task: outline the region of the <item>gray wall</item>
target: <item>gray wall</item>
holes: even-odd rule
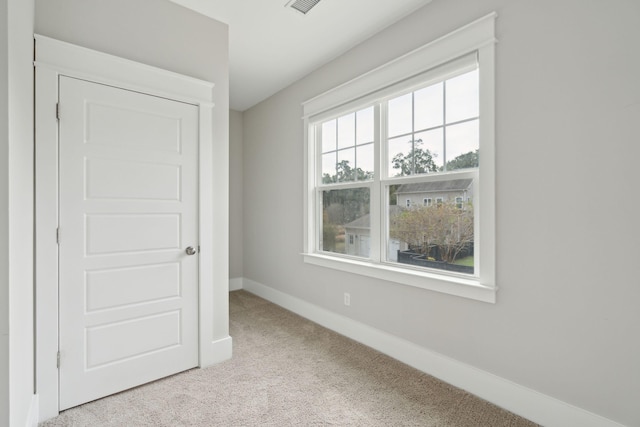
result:
[[[0,104],[0,158],[2,174],[0,180],[0,311],[0,426],[26,426],[34,391],[33,292],[33,66],[33,27],[34,5],[33,0],[7,0],[0,3],[0,67]]]
[[[216,90],[224,90],[225,86],[219,68],[224,67],[219,54],[227,52],[227,26],[167,0],[111,0],[107,2],[98,0],[36,0],[36,16],[35,25],[37,33],[82,46],[216,83]]]
[[[6,426],[9,422],[9,294],[9,247],[8,188],[9,184],[8,163],[9,144],[8,115],[9,108],[8,97],[8,13],[7,0],[1,0],[0,5],[0,313],[0,426]]]
[[[243,278],[243,200],[242,196],[243,192],[243,135],[242,131],[243,123],[243,113],[231,109],[229,126],[230,130],[229,140],[230,160],[230,165],[229,176],[230,186],[229,190],[230,198],[229,234],[230,238],[229,245],[230,258],[229,275],[230,278]]]
[[[437,0],[258,105],[244,112],[244,273],[245,277],[400,337],[457,360],[627,425],[640,425],[638,398],[640,394],[640,289],[636,265],[640,256],[640,226],[634,209],[640,148],[637,125],[640,121],[640,24],[640,1],[553,0]],[[301,254],[303,235],[303,133],[300,103],[492,11],[498,11],[497,30],[497,262],[498,302],[493,305],[303,264]],[[351,293],[351,307],[342,306],[343,292]]]

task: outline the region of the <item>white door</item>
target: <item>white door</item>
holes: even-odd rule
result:
[[[67,77],[60,77],[60,114],[59,132],[60,197],[59,290],[60,406],[61,410],[197,366],[198,362],[198,285],[198,181],[198,110],[196,106]]]

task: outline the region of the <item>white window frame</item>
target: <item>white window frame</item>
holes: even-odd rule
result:
[[[495,277],[495,70],[495,25],[496,13],[492,13],[367,73],[303,103],[305,173],[304,178],[304,227],[303,256],[306,263],[322,266],[361,275],[385,280],[389,282],[416,287],[491,303],[495,303],[497,287]],[[480,115],[480,149],[482,153],[482,164],[478,171],[468,172],[477,175],[474,180],[475,206],[476,251],[475,276],[469,277],[409,268],[400,265],[380,262],[386,249],[372,231],[371,244],[371,259],[366,260],[328,254],[317,250],[318,235],[317,212],[319,202],[316,191],[317,164],[315,150],[317,134],[313,125],[321,120],[369,106],[374,101],[393,94],[399,85],[410,89],[426,79],[424,75],[433,69],[473,53],[477,55],[479,67]],[[371,224],[380,223],[382,206],[386,206],[381,197],[379,189],[371,188]],[[379,145],[381,141],[376,141],[376,164],[381,166]],[[347,186],[367,186],[366,182],[356,182]],[[451,178],[444,173],[442,179]]]

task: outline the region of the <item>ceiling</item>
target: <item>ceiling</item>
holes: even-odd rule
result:
[[[289,0],[170,0],[176,3],[223,22],[229,24],[230,74],[230,107],[235,110],[244,111],[330,61],[376,33],[426,4],[432,0],[322,0],[305,15],[285,6]]]

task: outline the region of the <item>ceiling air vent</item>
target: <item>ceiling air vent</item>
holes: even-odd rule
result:
[[[320,0],[292,0],[285,5],[286,7],[290,7],[296,10],[301,13],[306,14],[315,6],[319,3]]]

